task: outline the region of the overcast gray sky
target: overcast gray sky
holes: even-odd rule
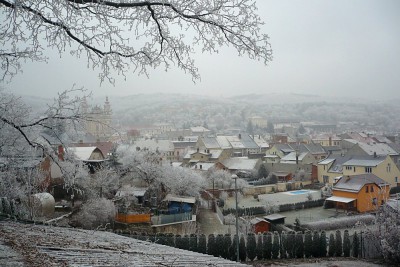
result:
[[[196,54],[195,59],[201,75],[201,81],[194,84],[190,76],[179,70],[173,70],[166,72],[162,69],[152,71],[149,78],[132,74],[125,80],[121,77],[116,77],[115,87],[105,82],[101,86],[98,77],[98,71],[87,69],[85,59],[71,58],[67,52],[62,58],[56,57],[51,59],[48,64],[42,63],[26,63],[23,68],[24,73],[20,74],[4,87],[15,93],[28,95],[55,96],[56,92],[71,88],[73,84],[85,87],[96,95],[128,95],[142,93],[164,92],[222,96],[228,96],[246,94],[290,93],[313,94],[324,96],[362,97],[372,99],[388,99],[400,97],[400,1],[393,0],[258,0],[259,13],[266,23],[261,29],[270,36],[274,60],[266,66],[259,62],[240,57],[231,48],[223,48],[218,55]]]

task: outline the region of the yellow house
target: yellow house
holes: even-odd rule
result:
[[[367,212],[376,210],[387,201],[389,197],[390,185],[382,179],[371,173],[364,173],[366,174],[352,175],[345,175],[341,177],[333,187],[332,197],[326,199],[327,202],[333,202],[337,208],[360,212]]]
[[[316,144],[320,144],[320,145],[325,147],[332,146],[336,146],[340,147],[342,143],[342,142],[341,138],[335,135],[330,135],[323,134],[313,137],[312,138],[312,142]]]
[[[390,156],[347,156],[333,155],[317,163],[318,165],[318,178],[319,182],[332,185],[335,183],[335,179],[341,176],[355,175],[368,173],[373,174],[379,177],[389,184],[394,187],[400,185],[400,171]]]
[[[291,145],[285,144],[276,144],[266,151],[266,155],[271,155],[279,157],[279,159],[292,152],[295,152],[295,149],[290,146]]]

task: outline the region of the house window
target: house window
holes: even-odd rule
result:
[[[372,168],[370,167],[365,167],[365,172],[367,173],[371,173],[372,172]]]
[[[370,192],[374,192],[374,188],[371,184],[371,187]]]
[[[346,170],[352,170],[352,166],[346,166]]]
[[[377,198],[373,198],[372,200],[372,204],[375,205],[377,205]]]
[[[387,172],[391,172],[391,167],[390,163],[388,163],[386,168],[387,170]]]
[[[369,188],[370,187],[366,186],[366,193],[369,193]]]
[[[398,183],[398,177],[395,177],[395,182]]]

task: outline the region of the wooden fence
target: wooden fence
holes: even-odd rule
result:
[[[126,223],[150,223],[151,221],[151,219],[150,214],[126,214],[118,213],[115,220],[119,222]]]

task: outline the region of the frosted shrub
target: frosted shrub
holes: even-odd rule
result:
[[[113,222],[115,217],[116,211],[115,207],[112,201],[104,198],[98,198],[96,199],[92,199],[85,203],[75,218],[77,224],[81,226],[86,229],[93,229],[101,227],[105,227]]]

